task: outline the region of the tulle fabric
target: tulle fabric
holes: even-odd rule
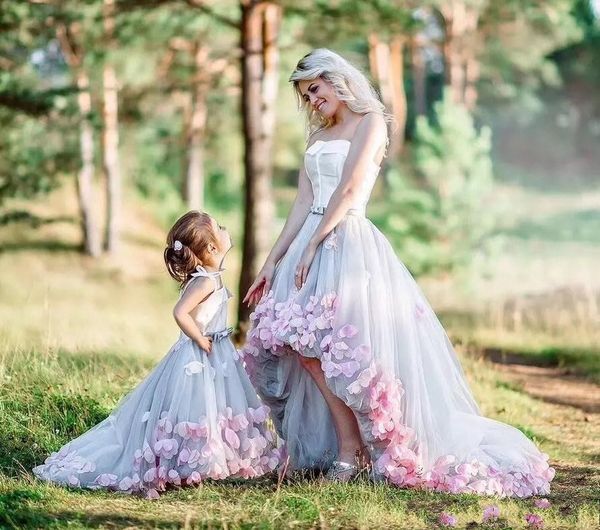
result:
[[[299,291],[294,284],[294,273],[303,251],[317,227],[329,196],[319,195],[325,204],[316,203],[290,247],[277,265],[270,290],[255,307],[243,352],[250,376],[264,402],[271,408],[278,433],[285,439],[292,466],[326,468],[337,456],[337,439],[327,405],[308,373],[302,368],[297,355],[284,352],[283,345],[289,345],[300,355],[319,358],[329,388],[354,411],[373,462],[373,476],[401,486],[453,492],[468,492],[522,497],[547,493],[554,471],[548,464],[548,456],[540,452],[533,443],[516,428],[481,416],[449,339],[426,298],[383,234],[361,212],[366,198],[360,197],[357,205],[319,245],[305,283]],[[306,165],[315,190],[323,190],[322,180],[343,167],[333,156],[326,157],[329,171],[325,178],[309,149]],[[327,145],[327,152],[346,156],[345,143]]]
[[[280,452],[267,424],[269,409],[260,402],[229,337],[232,329],[226,327],[226,303],[232,294],[222,285],[204,302],[198,313],[198,324],[206,334],[213,336],[212,352],[208,354],[183,333],[164,358],[134,390],[122,399],[113,412],[103,421],[47,458],[44,464],[32,469],[38,478],[60,484],[95,489],[104,488],[127,493],[140,493],[154,499],[169,486],[194,485],[207,478],[222,479],[229,477],[249,478],[259,476],[276,468],[280,460]],[[206,276],[206,272],[201,268],[194,276]]]

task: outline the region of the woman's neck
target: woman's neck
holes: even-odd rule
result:
[[[351,122],[354,113],[350,110],[346,104],[340,103],[333,117],[334,121],[333,125],[338,127],[343,128],[345,124],[347,124]]]

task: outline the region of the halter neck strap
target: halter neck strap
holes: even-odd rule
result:
[[[223,268],[222,268],[216,271],[208,271],[203,267],[201,265],[197,265],[195,270],[197,271],[191,274],[192,277],[208,277],[215,278],[221,274],[221,273],[227,269]]]

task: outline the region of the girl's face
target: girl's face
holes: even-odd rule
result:
[[[336,97],[332,86],[325,80],[321,78],[317,78],[312,80],[302,80],[298,82],[298,87],[303,99],[311,105],[315,111],[320,113],[325,118],[330,118],[334,116],[340,105],[344,104]]]
[[[213,226],[213,231],[219,243],[219,247],[223,250],[223,255],[232,247],[232,243],[230,235],[227,229],[223,226],[218,223],[215,218],[211,218],[212,228]]]

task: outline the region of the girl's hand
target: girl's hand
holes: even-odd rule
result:
[[[295,272],[295,285],[299,290],[305,282],[311,265],[314,259],[316,251],[316,247],[311,243],[309,243],[303,252]]]
[[[199,338],[198,338],[197,342],[198,346],[209,353],[211,353],[212,347],[212,338],[204,336],[203,336]]]
[[[269,292],[270,287],[275,268],[274,264],[267,262],[261,269],[252,285],[251,285],[242,302],[247,304],[248,306],[257,304],[264,294]]]

